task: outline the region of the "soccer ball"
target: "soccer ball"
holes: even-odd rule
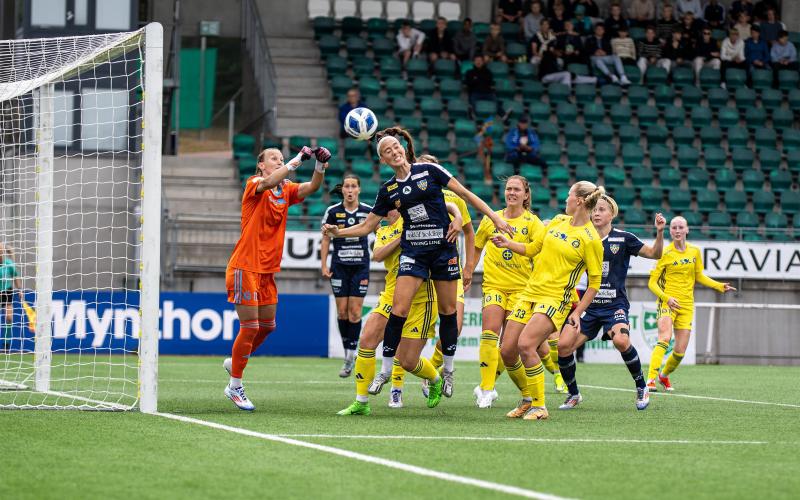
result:
[[[363,107],[359,107],[350,111],[347,115],[344,122],[344,129],[349,135],[359,140],[369,140],[376,131],[378,127],[378,122],[376,116],[370,109]]]

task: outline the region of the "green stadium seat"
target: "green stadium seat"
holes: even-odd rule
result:
[[[721,128],[708,125],[701,129],[699,134],[702,144],[720,144],[722,137],[722,132]]]
[[[327,209],[328,205],[324,202],[320,200],[315,200],[307,204],[307,212],[309,217],[320,217],[324,214]]]
[[[762,171],[776,171],[780,167],[781,159],[781,153],[777,150],[773,148],[761,148],[758,153],[759,159],[759,164]]]
[[[784,229],[788,227],[788,218],[782,213],[776,213],[772,212],[766,214],[764,219],[765,227],[771,229]],[[796,221],[800,221],[800,219],[796,218],[795,217]]]
[[[537,100],[544,94],[544,87],[541,82],[535,80],[530,81],[523,81],[521,88],[521,92],[524,100],[526,101]]]
[[[662,108],[674,105],[675,94],[675,90],[673,86],[666,84],[660,84],[655,87],[654,92],[654,96],[656,105],[660,108]]]
[[[405,97],[408,87],[408,83],[406,79],[395,77],[390,77],[385,80],[385,86],[388,96],[398,96]]]
[[[657,124],[658,118],[658,110],[656,107],[648,105],[641,105],[636,108],[636,113],[638,121],[640,127],[648,127]]]
[[[349,36],[345,41],[345,48],[348,56],[359,55],[363,55],[367,52],[368,46],[365,40],[358,36]]]
[[[689,86],[693,86],[695,77],[694,73],[691,67],[687,65],[681,65],[673,68],[672,71],[672,78],[673,84],[677,87]]]
[[[738,148],[731,151],[733,169],[737,170],[752,169],[755,162],[755,157],[752,150],[744,148]]]
[[[611,107],[610,112],[610,118],[613,125],[618,126],[629,124],[631,116],[633,115],[632,111],[631,106],[622,104],[616,104]]]
[[[471,181],[475,179],[482,179],[484,173],[483,169],[483,165],[478,162],[469,161],[471,162],[465,162],[463,166],[463,171],[466,178]]]
[[[708,214],[708,222],[709,226],[718,227],[730,227],[732,224],[732,222],[730,214],[724,211],[714,211]]]
[[[647,104],[649,99],[649,92],[648,88],[643,86],[637,85],[631,85],[627,91],[628,102],[630,106],[635,107],[642,106]]]
[[[699,167],[695,167],[688,170],[687,177],[688,185],[691,190],[706,189],[708,184],[709,179],[709,175],[707,171]]]
[[[477,153],[478,145],[473,138],[456,138],[454,148],[457,154],[461,157],[474,157]]]
[[[417,77],[412,80],[412,88],[416,100],[420,101],[424,98],[432,96],[435,88],[435,82],[431,79],[427,77]]]
[[[346,158],[351,159],[359,158],[364,156],[368,152],[368,148],[369,144],[367,141],[360,141],[349,137],[345,139],[345,154]]]
[[[777,135],[774,129],[762,127],[755,130],[755,143],[757,148],[777,148]]]
[[[725,193],[724,198],[726,209],[729,211],[737,211],[744,210],[747,202],[747,194],[743,191],[734,190],[730,190]]]
[[[558,139],[559,133],[558,126],[550,121],[543,121],[535,124],[536,133],[540,136],[541,141],[545,142],[556,143]]]
[[[728,68],[725,74],[726,76],[726,86],[730,89],[736,89],[737,91],[742,88],[745,88],[747,84],[747,75],[746,71],[741,69],[735,68]]]
[[[593,143],[598,144],[596,143],[608,142],[613,139],[613,128],[607,124],[601,123],[595,123],[591,125],[591,130],[590,135],[592,139]]]
[[[341,42],[339,38],[331,34],[324,34],[319,37],[318,42],[318,46],[323,57],[327,55],[333,55],[338,54],[339,50],[340,50]]]
[[[346,72],[348,65],[347,59],[343,57],[336,55],[329,55],[325,61],[326,70],[329,75],[333,75],[342,74]]]
[[[589,149],[585,144],[581,143],[569,143],[566,149],[569,164],[574,166],[584,164],[588,162],[589,154]]]
[[[795,221],[799,218],[796,214],[800,213],[800,191],[786,191],[781,194],[780,206],[783,212],[791,214],[795,214]]]
[[[369,76],[369,77],[373,76],[375,68],[375,62],[372,58],[362,55],[351,57],[351,63],[354,72],[358,78],[360,78]]]
[[[541,102],[531,102],[529,105],[529,111],[530,117],[535,123],[549,120],[550,116],[550,107],[547,103]]]
[[[716,210],[719,204],[719,195],[716,191],[708,189],[698,189],[697,194],[697,205],[700,210],[707,211]]]
[[[344,96],[347,92],[349,90],[355,86],[354,82],[350,77],[342,75],[336,75],[331,78],[331,89],[335,97],[338,96]]]
[[[621,144],[626,144],[630,143],[638,145],[640,141],[641,137],[641,130],[638,126],[634,125],[630,125],[626,124],[619,127],[618,136]]]
[[[660,125],[654,124],[647,127],[645,133],[648,143],[648,145],[653,144],[665,144],[669,136],[669,133],[667,129]]]
[[[794,115],[791,110],[782,108],[778,108],[773,111],[771,116],[773,128],[780,130],[792,127],[794,122]]]
[[[640,166],[635,166],[631,169],[630,178],[634,186],[637,187],[649,186],[653,184],[655,177],[653,170],[648,167],[642,165]],[[626,145],[622,147],[625,149]]]
[[[537,186],[532,188],[532,197],[531,202],[532,206],[536,207],[549,205],[551,197],[550,190],[543,187]],[[530,183],[531,179],[526,176]]]
[[[789,106],[792,111],[799,112],[800,110],[800,89],[791,89],[788,93],[787,99]],[[778,95],[779,99],[777,105],[771,107],[773,109],[778,107],[781,103],[781,99],[782,95],[779,91],[775,91]],[[762,104],[764,100],[763,93],[762,94]],[[765,104],[764,103],[764,107],[771,108]]]
[[[482,119],[495,116],[496,115],[497,109],[497,103],[493,101],[477,101],[475,104],[475,112],[476,116]]]
[[[787,161],[787,168],[791,171],[800,171],[800,150],[794,149],[786,151]],[[785,146],[783,150],[786,150]]]
[[[779,90],[770,88],[766,88],[761,91],[760,100],[763,107],[768,110],[773,110],[778,108],[781,106],[783,99],[783,93]],[[790,108],[794,109],[791,104],[791,91],[789,96]]]
[[[515,96],[516,92],[516,86],[511,80],[507,79],[501,79],[499,80],[495,80],[495,91],[498,96],[502,98],[511,99]]]
[[[784,129],[781,134],[783,150],[787,151],[793,151],[800,150],[800,130],[794,129]]]
[[[640,199],[643,209],[650,212],[662,209],[664,194],[664,190],[659,187],[645,186],[640,189]]]
[[[608,142],[606,143],[599,143],[594,145],[595,162],[600,165],[612,165],[616,159],[616,147],[612,143]],[[623,181],[624,183],[624,176]]]
[[[336,22],[333,17],[323,16],[317,16],[312,21],[312,28],[315,34],[315,38],[320,38],[321,35],[329,34],[333,33],[336,27]]]
[[[515,79],[525,81],[534,79],[537,73],[537,67],[532,64],[526,63],[518,63],[514,65],[514,75]]]
[[[677,151],[677,155],[678,167],[681,169],[687,169],[696,167],[699,162],[699,151],[691,146],[678,146]]]
[[[510,176],[514,174],[514,166],[510,163],[503,161],[497,161],[492,163],[492,175],[497,179],[502,179]]]
[[[427,152],[435,156],[441,161],[449,156],[451,147],[449,141],[443,138],[439,137],[431,137],[428,141],[427,148]]]
[[[518,118],[524,114],[524,107],[522,103],[513,99],[505,99],[501,101],[501,108],[504,113],[508,113],[510,117]]]
[[[494,195],[494,186],[484,184],[482,181],[475,181],[470,185],[470,189],[480,198],[486,200],[491,201]]]
[[[703,217],[698,211],[687,210],[680,213],[681,216],[685,218],[689,226],[699,226],[703,224]]]
[[[402,74],[402,67],[399,60],[393,57],[381,57],[378,62],[378,67],[381,78],[396,77],[400,77]],[[407,82],[406,85],[407,88]]]
[[[800,82],[800,76],[796,70],[780,70],[778,73],[778,86],[780,90],[787,91],[798,87],[798,82]]]
[[[746,110],[744,120],[745,118],[745,126],[750,129],[753,129],[761,127],[766,123],[767,116],[766,111],[762,108],[751,107]]]
[[[690,191],[681,189],[676,187],[668,190],[668,200],[672,211],[681,212],[689,210],[692,197]]]
[[[759,225],[759,220],[758,216],[754,213],[749,211],[742,211],[736,214],[736,225],[740,228],[757,228]]]
[[[734,101],[736,108],[743,109],[754,106],[756,101],[756,94],[754,90],[746,87],[743,87],[736,89],[735,94]]]
[[[538,165],[522,164],[520,167],[520,174],[528,180],[530,184],[534,185],[540,183],[543,178],[542,168]],[[537,186],[531,189],[535,192],[543,192],[546,190]],[[547,201],[549,201],[549,191],[547,197]]]
[[[622,186],[618,186],[611,191],[611,195],[615,200],[620,208],[620,209],[632,207],[635,199],[636,194],[634,189],[628,187]]]
[[[252,155],[240,157],[237,161],[237,166],[239,173],[241,179],[245,180],[255,172],[258,162],[256,157]]]
[[[352,34],[357,35],[361,33],[364,28],[364,24],[362,18],[358,17],[351,16],[347,16],[342,19],[341,24],[341,30],[343,34]]]
[[[318,147],[324,147],[329,150],[333,158],[337,158],[339,154],[339,143],[337,139],[332,137],[318,137],[316,142]]]
[[[688,108],[699,105],[701,101],[703,96],[702,92],[699,88],[692,85],[688,85],[681,88],[681,103],[684,108]]]
[[[584,122],[586,125],[602,123],[606,115],[606,111],[603,105],[595,103],[590,103],[583,106],[583,114]]]
[[[768,89],[772,87],[773,79],[773,73],[771,70],[763,69],[759,69],[751,71],[752,86],[754,89],[759,90]]]
[[[707,97],[709,105],[712,109],[716,110],[723,107],[727,106],[729,98],[729,94],[727,90],[723,88],[712,88],[708,90]]]
[[[742,178],[744,190],[749,192],[761,189],[763,188],[765,178],[763,172],[756,170],[752,168],[748,168],[742,172]]]
[[[366,25],[367,32],[371,34],[376,34],[385,35],[389,27],[388,24],[388,20],[378,17],[368,18]]]
[[[506,45],[506,55],[510,60],[515,61],[526,55],[527,50],[525,46],[519,43],[511,42]]]
[[[626,225],[642,225],[647,224],[649,218],[647,214],[643,211],[637,208],[631,207],[623,213],[623,220]]]
[[[438,59],[433,65],[433,72],[436,76],[441,77],[454,77],[457,73],[456,61],[449,59]]]
[[[728,149],[740,148],[744,148],[748,147],[749,137],[749,132],[746,128],[738,126],[733,126],[728,129],[727,133]]]
[[[440,98],[429,97],[420,99],[420,109],[422,113],[423,117],[438,117],[441,115],[444,108],[443,103]]]
[[[691,115],[691,120],[692,126],[696,129],[700,129],[711,126],[712,114],[711,109],[707,107],[703,106],[697,106],[692,108]]]
[[[703,149],[703,156],[707,170],[715,170],[725,166],[726,154],[724,150],[718,146],[707,145]]]
[[[452,120],[461,118],[465,118],[469,117],[470,110],[469,109],[469,104],[465,101],[461,99],[455,98],[457,99],[451,99],[447,104],[447,109],[448,117]],[[473,129],[474,132],[474,126]]]
[[[666,126],[670,128],[678,127],[682,127],[684,125],[686,116],[685,113],[684,108],[675,106],[670,104],[664,107],[664,118]]]
[[[714,173],[714,181],[717,189],[721,191],[725,191],[729,190],[734,189],[737,181],[737,177],[736,173],[733,169],[727,168],[721,168]]]
[[[541,158],[550,165],[560,162],[561,152],[560,146],[556,143],[544,143],[541,147],[540,154]],[[548,169],[548,178],[552,178],[549,174],[549,166]]]
[[[311,138],[307,136],[296,135],[289,138],[289,148],[291,152],[299,152],[303,147],[311,144]]]
[[[582,105],[594,102],[596,97],[596,89],[595,85],[582,84],[574,86],[575,98],[577,103]]]
[[[254,137],[248,134],[235,134],[232,140],[232,149],[235,157],[237,154],[246,155],[253,155],[255,151],[255,146],[256,142]]]
[[[705,89],[718,88],[720,85],[720,71],[709,67],[705,67],[700,70],[699,80],[701,89]]]
[[[357,159],[353,159],[351,163],[351,169],[353,173],[357,175],[363,179],[368,179],[372,177],[374,172],[374,166],[372,161],[367,159],[359,158]]]
[[[603,172],[604,184],[609,187],[618,188],[624,185],[626,177],[625,169],[614,165],[608,165],[603,168]]]
[[[417,117],[409,116],[405,116],[397,120],[401,123],[402,127],[409,131],[413,135],[417,135],[421,132],[422,128],[422,122],[421,118]]]
[[[583,124],[578,123],[574,122],[568,122],[564,124],[564,131],[565,137],[568,142],[584,142],[586,135],[586,130]]]
[[[602,102],[605,107],[608,108],[621,103],[622,93],[622,88],[616,85],[606,85],[600,88],[600,93]]]
[[[730,128],[738,125],[739,119],[739,112],[737,108],[733,107],[721,107],[718,112],[718,118],[719,126],[724,129]]]
[[[442,97],[447,100],[461,97],[462,85],[460,81],[452,78],[441,78],[439,81],[439,90]]]
[[[409,78],[423,77],[427,77],[428,73],[428,64],[425,59],[417,58],[411,58],[406,64],[406,71]]]
[[[642,78],[642,74],[637,65],[624,65],[624,72],[628,79],[632,82],[640,82]]]
[[[427,116],[425,120],[425,128],[429,134],[438,137],[443,138],[446,136],[449,129],[449,122],[446,120],[438,116]],[[497,147],[497,144],[494,145]]]
[[[370,109],[377,115],[382,115],[386,113],[389,106],[385,99],[382,98],[375,95],[368,95],[365,100],[365,103],[369,109]]]
[[[380,92],[381,88],[381,84],[379,80],[371,76],[363,76],[359,78],[358,87],[360,92],[363,97],[374,96],[378,96]]]
[[[577,119],[578,111],[576,105],[568,102],[559,102],[556,107],[556,114],[559,123],[563,124],[573,122]]]
[[[654,66],[649,66],[645,73],[645,81],[648,86],[652,87],[665,84],[667,82],[668,74],[666,70],[660,67]]]
[[[571,63],[567,65],[567,71],[576,75],[583,76],[591,76],[591,73],[587,65],[583,63]]]
[[[673,140],[677,146],[692,146],[694,142],[695,138],[695,132],[692,128],[683,126],[676,126],[672,131],[672,136]]]
[[[655,144],[649,148],[649,155],[652,169],[660,169],[659,174],[663,186],[664,179],[663,175],[672,175],[673,171],[677,176],[677,180],[672,179],[671,181],[675,183],[679,183],[681,177],[680,173],[677,169],[669,168],[672,158],[672,154],[669,148],[662,144]]]
[[[753,206],[756,211],[760,213],[772,212],[775,202],[775,197],[772,191],[760,189],[753,193]]]
[[[577,180],[588,180],[596,184],[599,177],[599,173],[597,167],[590,165],[586,164],[576,165],[575,175]],[[572,151],[568,149],[568,154],[572,154]]]
[[[487,64],[487,68],[489,69],[493,76],[496,81],[502,78],[507,78],[509,75],[509,68],[507,64],[502,62],[494,61]]]
[[[772,191],[779,192],[787,191],[791,188],[792,182],[792,176],[790,172],[786,170],[781,170],[776,168],[770,171],[769,176],[770,183]]]
[[[564,84],[558,83],[553,83],[548,85],[546,90],[552,107],[555,103],[566,103],[571,93],[570,87]]]
[[[474,121],[470,119],[466,118],[458,118],[454,120],[453,127],[454,133],[457,139],[460,138],[467,138],[471,139],[477,134],[477,129]]]

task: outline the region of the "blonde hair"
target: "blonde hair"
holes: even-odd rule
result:
[[[439,163],[438,158],[430,154],[424,154],[417,157],[418,162],[425,163],[433,163],[437,164]]]
[[[612,197],[607,194],[603,194],[600,196],[600,200],[606,201],[609,205],[610,206],[612,211],[613,217],[617,216],[619,212],[618,206],[616,202]]]
[[[588,181],[578,181],[572,186],[575,190],[575,194],[578,198],[582,199],[587,210],[592,211],[601,196],[605,195],[605,190],[602,186],[598,186]]]

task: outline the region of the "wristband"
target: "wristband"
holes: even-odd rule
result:
[[[302,162],[302,158],[303,154],[302,152],[297,154],[294,158],[287,163],[286,166],[289,171],[293,171],[297,169],[300,165]]]
[[[318,160],[317,160],[315,164],[315,171],[319,173],[324,174],[325,172],[324,163],[323,163]]]

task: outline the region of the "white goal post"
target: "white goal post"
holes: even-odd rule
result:
[[[135,32],[39,39],[0,40],[0,324],[0,409],[72,409],[157,411],[161,212],[161,161],[163,28],[154,22]]]

